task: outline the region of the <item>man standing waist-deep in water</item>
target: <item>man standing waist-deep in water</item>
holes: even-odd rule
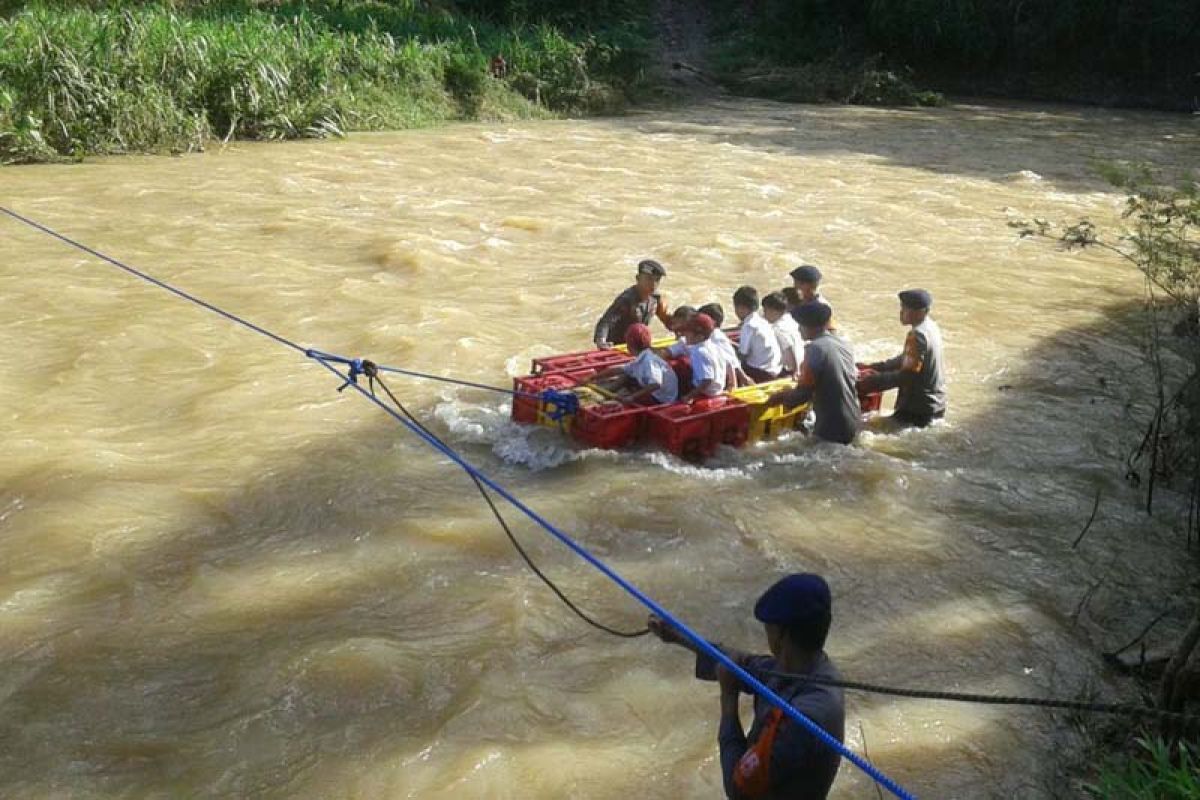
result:
[[[901,323],[911,326],[901,354],[889,360],[867,365],[878,373],[865,378],[862,387],[865,391],[878,392],[894,388],[899,390],[891,420],[901,426],[926,427],[934,420],[944,417],[947,405],[941,331],[929,314],[933,299],[928,291],[921,289],[910,289],[899,293]]]
[[[633,324],[649,325],[653,318],[657,317],[667,329],[671,331],[671,317],[667,311],[664,299],[657,289],[666,271],[657,261],[646,259],[637,264],[636,284],[619,293],[595,325],[593,340],[598,348],[607,349],[618,343],[624,342],[627,330]]]
[[[846,342],[829,330],[832,311],[827,304],[809,303],[796,308],[800,330],[806,344],[795,388],[776,393],[767,400],[768,405],[783,405],[789,408],[811,401],[815,420],[812,432],[814,436],[825,441],[848,444],[854,441],[861,423],[861,413],[856,386],[857,370],[852,350]]]

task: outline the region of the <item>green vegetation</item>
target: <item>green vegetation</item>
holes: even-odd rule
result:
[[[835,77],[838,69],[860,74],[853,82],[882,81],[894,97],[912,89],[911,103],[930,99],[915,93],[914,82],[960,92],[986,92],[1020,96],[1190,108],[1200,101],[1200,4],[1190,0],[1142,0],[1136,4],[1114,0],[1061,0],[1051,3],[1031,3],[1026,0],[709,0],[717,17],[715,65],[721,74],[739,82],[758,74],[783,74],[807,65],[810,71],[797,73],[794,94],[846,93]],[[764,81],[776,91],[781,78]]]
[[[1116,235],[1103,234],[1087,219],[1061,228],[1043,219],[1011,222],[1024,236],[1048,237],[1069,248],[1102,248],[1119,256],[1144,276],[1145,337],[1143,347],[1148,374],[1139,382],[1147,390],[1136,407],[1145,417],[1138,443],[1125,457],[1125,476],[1131,486],[1145,490],[1145,510],[1174,513],[1177,530],[1186,534],[1189,552],[1200,535],[1200,175],[1180,175],[1167,181],[1146,167],[1104,165],[1100,172],[1126,193],[1125,230]],[[1171,738],[1139,741],[1143,753],[1115,757],[1105,765],[1096,784],[1086,787],[1093,797],[1109,800],[1200,800],[1200,769],[1194,748]],[[1200,654],[1200,613],[1200,608],[1162,668],[1156,707],[1172,713],[1192,712],[1196,697],[1196,661]],[[1164,732],[1178,734],[1180,730],[1164,725]],[[1170,494],[1171,503],[1155,503]]]
[[[1133,755],[1110,760],[1102,770],[1096,783],[1086,787],[1089,793],[1099,800],[1200,800],[1200,766],[1192,749],[1183,744],[1179,745],[1177,755],[1173,756],[1172,749],[1162,739],[1144,740],[1138,742],[1144,752],[1138,757]]]
[[[534,22],[467,15],[421,0],[286,2],[237,1],[140,3],[128,0],[121,3],[8,3],[8,16],[0,18],[0,163],[36,161],[98,153],[194,150],[213,138],[266,139],[334,135],[351,130],[397,129],[456,119],[486,119],[611,112],[621,108],[642,79],[646,44],[644,27],[636,22],[596,33],[550,19]],[[507,72],[493,77],[488,65],[495,54],[504,56]]]

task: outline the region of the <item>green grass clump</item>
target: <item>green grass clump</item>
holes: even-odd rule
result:
[[[472,20],[416,2],[256,3],[251,0],[164,4],[126,2],[118,4],[31,4],[0,20],[0,164],[94,154],[199,149],[211,138],[274,139],[335,135],[348,131],[403,128],[456,119],[489,119],[612,111],[640,79],[644,41],[627,35],[618,40],[567,34],[547,25],[496,25]],[[509,63],[508,75],[499,79],[488,72],[489,59],[499,52]]]
[[[1104,767],[1096,783],[1085,788],[1097,800],[1200,800],[1200,768],[1194,750],[1183,744],[1179,745],[1176,755],[1162,739],[1138,741],[1143,750],[1142,758],[1131,756],[1111,761]]]

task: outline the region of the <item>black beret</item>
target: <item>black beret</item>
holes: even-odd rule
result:
[[[801,326],[813,328],[825,326],[832,318],[832,310],[830,306],[816,301],[811,301],[795,307],[792,311],[793,316]]]
[[[810,265],[803,265],[796,268],[789,273],[793,280],[808,283],[818,283],[822,280],[822,275],[820,271],[816,266]]]
[[[764,623],[783,625],[789,625],[816,620],[831,614],[831,593],[827,582],[819,575],[807,573],[789,575],[771,586],[758,600],[754,609],[755,618]]]
[[[899,292],[898,295],[901,303],[904,307],[917,310],[922,310],[929,309],[932,305],[932,297],[930,293],[923,289],[910,289]]]

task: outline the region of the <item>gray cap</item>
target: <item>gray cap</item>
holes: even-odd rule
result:
[[[639,262],[637,269],[637,275],[647,274],[660,279],[666,275],[666,270],[661,264],[654,260],[647,259]]]
[[[923,289],[909,289],[897,293],[903,307],[916,310],[928,310],[932,305],[932,297],[930,293]]]
[[[810,265],[803,265],[792,270],[789,274],[795,281],[817,284],[821,281],[822,275],[820,271],[816,266]]]

